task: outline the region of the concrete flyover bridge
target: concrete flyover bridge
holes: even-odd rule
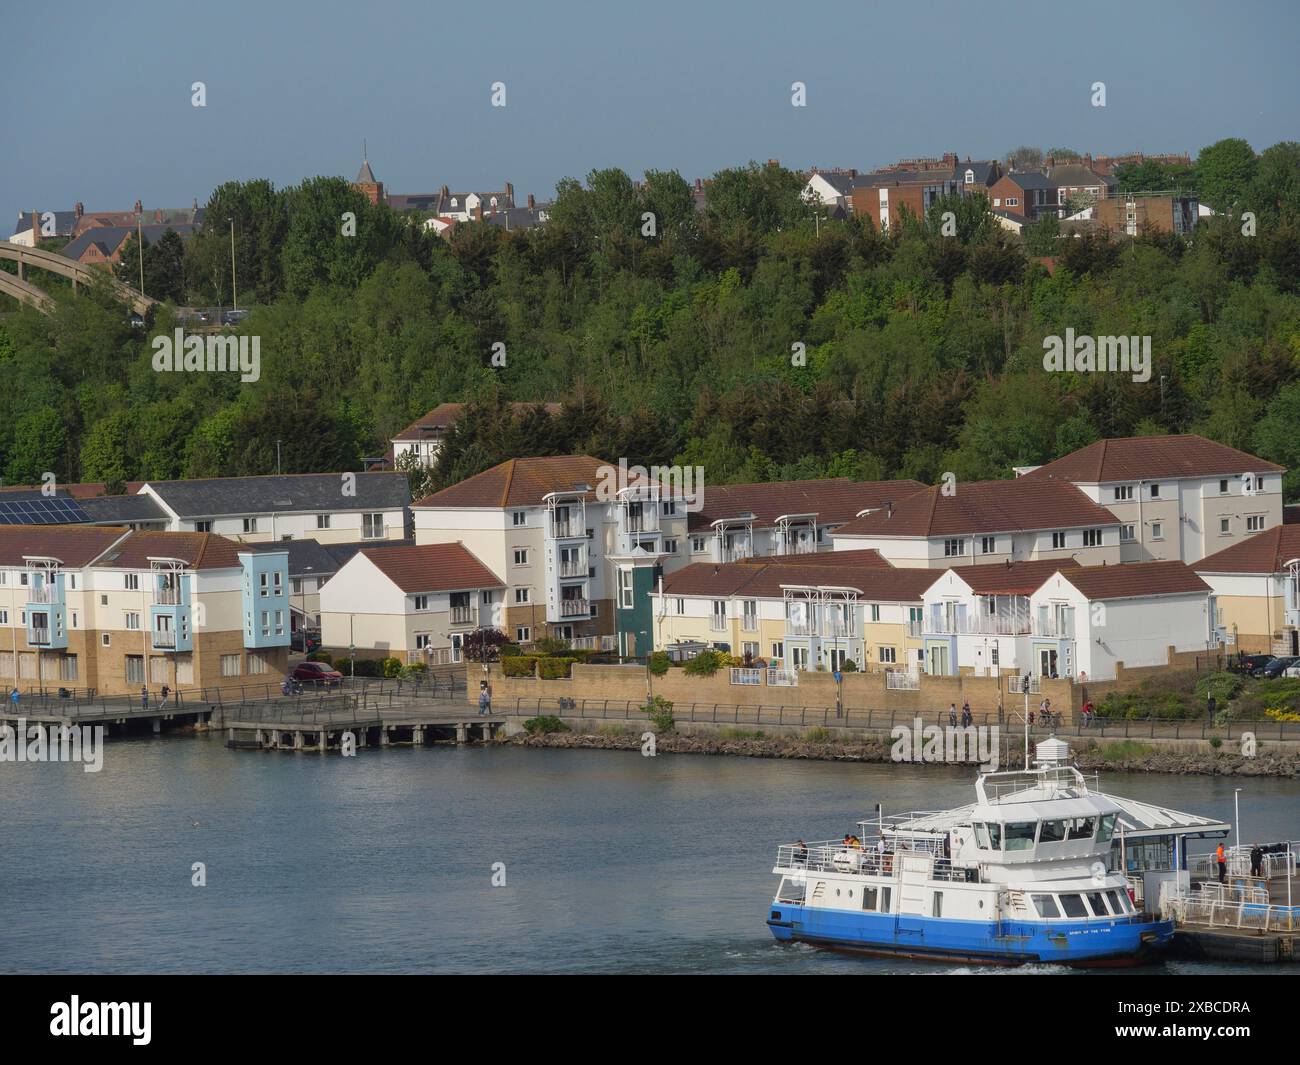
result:
[[[51,313],[54,303],[48,295],[27,280],[26,271],[29,267],[44,270],[72,280],[74,292],[80,284],[88,284],[107,276],[115,296],[129,304],[136,313],[143,315],[158,302],[112,277],[57,253],[0,240],[0,258],[18,263],[18,275],[15,283],[14,276],[0,270],[0,290],[24,303],[31,305],[44,313]]]

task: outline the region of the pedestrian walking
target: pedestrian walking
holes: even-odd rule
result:
[[[971,708],[968,700],[964,702],[961,715],[961,721],[963,728],[970,727],[973,717]]]
[[[14,685],[9,694],[9,698],[15,712],[18,710],[20,697],[20,693],[18,688]]]
[[[482,681],[480,691],[478,702],[478,711],[480,715],[486,715],[491,713],[491,699],[489,690],[486,681]]]
[[[956,727],[957,723],[957,710],[954,702],[950,704],[949,712],[949,722],[951,727]]]
[[[147,684],[141,688],[141,700],[142,710],[148,711],[148,702],[149,698]]]

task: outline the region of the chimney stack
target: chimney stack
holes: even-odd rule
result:
[[[507,203],[503,206],[513,207],[514,203],[513,192],[514,192],[512,183],[506,182],[504,187]]]
[[[31,228],[33,240],[33,248],[38,245],[40,237],[39,212],[34,209],[31,213]]]
[[[81,202],[76,202],[74,210],[75,219],[80,220],[84,213],[84,204]]]
[[[695,190],[697,193],[702,192],[702,179],[698,177],[695,180]]]
[[[482,207],[480,202],[473,207],[473,217],[475,221],[481,222],[483,218]]]
[[[535,209],[535,199],[534,195],[530,193],[527,198],[527,205],[530,210]]]
[[[137,216],[141,215],[143,210],[142,203],[138,198],[134,206],[134,212]]]
[[[160,208],[155,210],[155,222],[160,225],[163,221],[163,213]]]

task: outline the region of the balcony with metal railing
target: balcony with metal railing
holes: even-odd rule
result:
[[[728,627],[725,615],[712,614],[710,617],[710,630],[716,632],[726,632]]]
[[[450,621],[453,626],[468,626],[476,624],[477,618],[477,613],[474,606],[464,605],[450,607]]]
[[[155,587],[152,598],[152,605],[174,606],[183,604],[184,600],[181,590],[176,587]]]
[[[1033,626],[1028,616],[980,615],[936,616],[931,614],[923,623],[924,633],[936,635],[1000,635],[1013,636],[1030,634]]]
[[[590,612],[590,601],[585,598],[566,598],[560,600],[560,611],[562,618],[587,616]]]
[[[561,578],[584,578],[588,576],[588,566],[585,559],[579,558],[570,560],[561,559],[558,566],[558,573]]]
[[[27,603],[42,605],[56,605],[62,603],[63,599],[58,587],[47,584],[29,588],[27,599]]]
[[[29,627],[28,632],[28,643],[33,646],[45,646],[50,644],[50,629],[47,627]]]
[[[582,521],[575,519],[567,519],[553,518],[550,523],[550,538],[557,539],[586,538],[586,530]]]
[[[154,629],[152,632],[152,647],[162,649],[175,649],[177,641],[176,631],[168,629]]]

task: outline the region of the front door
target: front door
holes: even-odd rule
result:
[[[1039,648],[1039,671],[1041,676],[1050,677],[1057,674],[1058,653],[1055,649],[1043,648]]]
[[[808,666],[809,656],[809,649],[805,647],[792,647],[791,652],[792,668],[799,670],[806,670]]]

